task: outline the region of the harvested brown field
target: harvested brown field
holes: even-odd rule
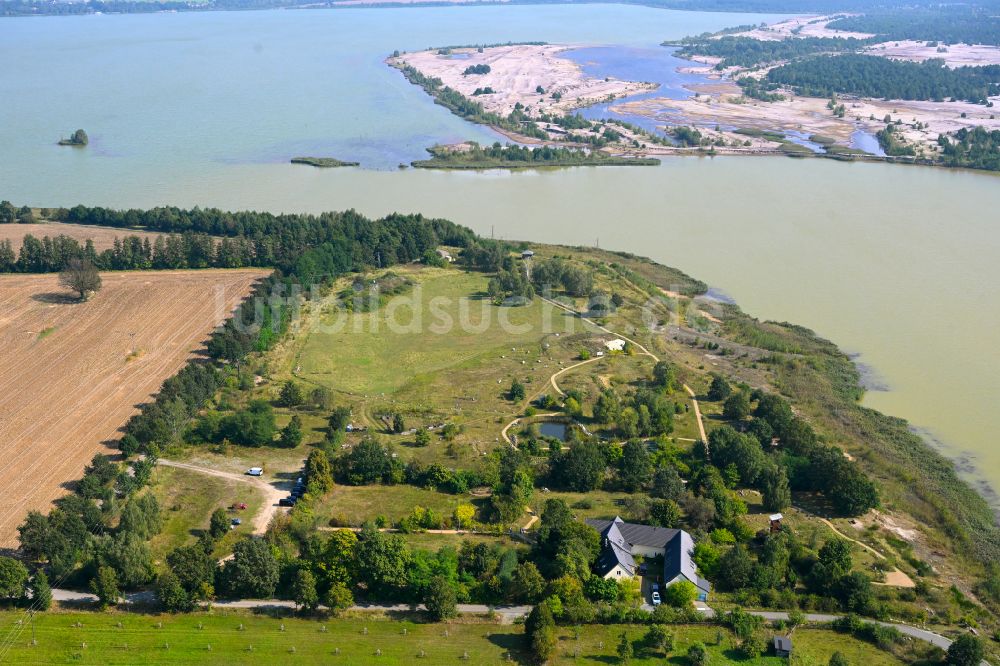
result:
[[[83,469],[96,452],[112,452],[107,445],[140,404],[149,401],[165,379],[177,372],[203,345],[211,331],[222,322],[267,271],[258,269],[103,273],[103,288],[87,302],[73,302],[59,285],[57,275],[0,275],[0,434],[0,476],[4,493],[0,506],[0,548],[17,546],[17,527],[29,510],[47,510],[51,501],[65,493],[68,485],[82,476]]]
[[[46,222],[33,224],[0,224],[0,241],[10,240],[15,252],[19,251],[24,237],[29,234],[39,239],[48,236],[53,238],[62,235],[70,237],[78,241],[82,244],[87,240],[92,240],[98,252],[111,248],[115,239],[131,236],[137,236],[144,239],[148,238],[152,242],[162,233],[141,231],[126,229]]]

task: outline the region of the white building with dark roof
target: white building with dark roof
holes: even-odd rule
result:
[[[696,566],[693,560],[694,542],[686,531],[624,522],[619,516],[612,520],[589,519],[584,522],[600,533],[602,549],[595,566],[596,573],[606,579],[620,579],[636,577],[640,574],[634,557],[639,556],[646,558],[662,556],[664,561],[663,582],[666,587],[682,580],[690,581],[698,589],[698,600],[706,601],[711,589],[710,583],[698,575]]]

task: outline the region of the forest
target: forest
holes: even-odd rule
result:
[[[828,27],[832,29],[876,34],[882,40],[909,40],[939,42],[946,44],[958,43],[1000,45],[1000,16],[997,12],[996,3],[976,3],[969,5],[961,4],[918,7],[908,6],[904,9],[873,9],[862,15],[842,17],[830,23]]]
[[[938,142],[942,149],[942,163],[948,166],[983,169],[995,171],[1000,171],[1000,130],[989,131],[982,127],[977,127],[971,130],[964,128],[950,136],[940,136]]]
[[[752,38],[732,35],[726,35],[718,38],[708,38],[704,36],[685,39],[677,55],[684,58],[699,56],[717,57],[723,59],[715,68],[720,71],[728,67],[736,66],[746,68],[754,68],[759,66],[821,53],[854,52],[868,44],[870,40],[835,38],[808,38],[765,41]]]
[[[819,56],[789,63],[768,72],[767,78],[769,82],[787,86],[804,95],[822,97],[840,93],[887,99],[943,101],[953,99],[987,105],[987,98],[1000,94],[1000,66],[947,68],[941,60],[930,60],[919,63],[855,54],[846,54],[837,56]]]

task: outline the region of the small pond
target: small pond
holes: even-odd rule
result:
[[[542,436],[549,437],[553,437],[561,441],[566,441],[567,428],[567,424],[559,422],[547,421],[539,423],[539,431]]]

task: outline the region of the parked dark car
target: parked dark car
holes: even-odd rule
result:
[[[279,501],[279,506],[284,506],[291,507],[295,506],[297,499],[292,497],[282,498]]]

